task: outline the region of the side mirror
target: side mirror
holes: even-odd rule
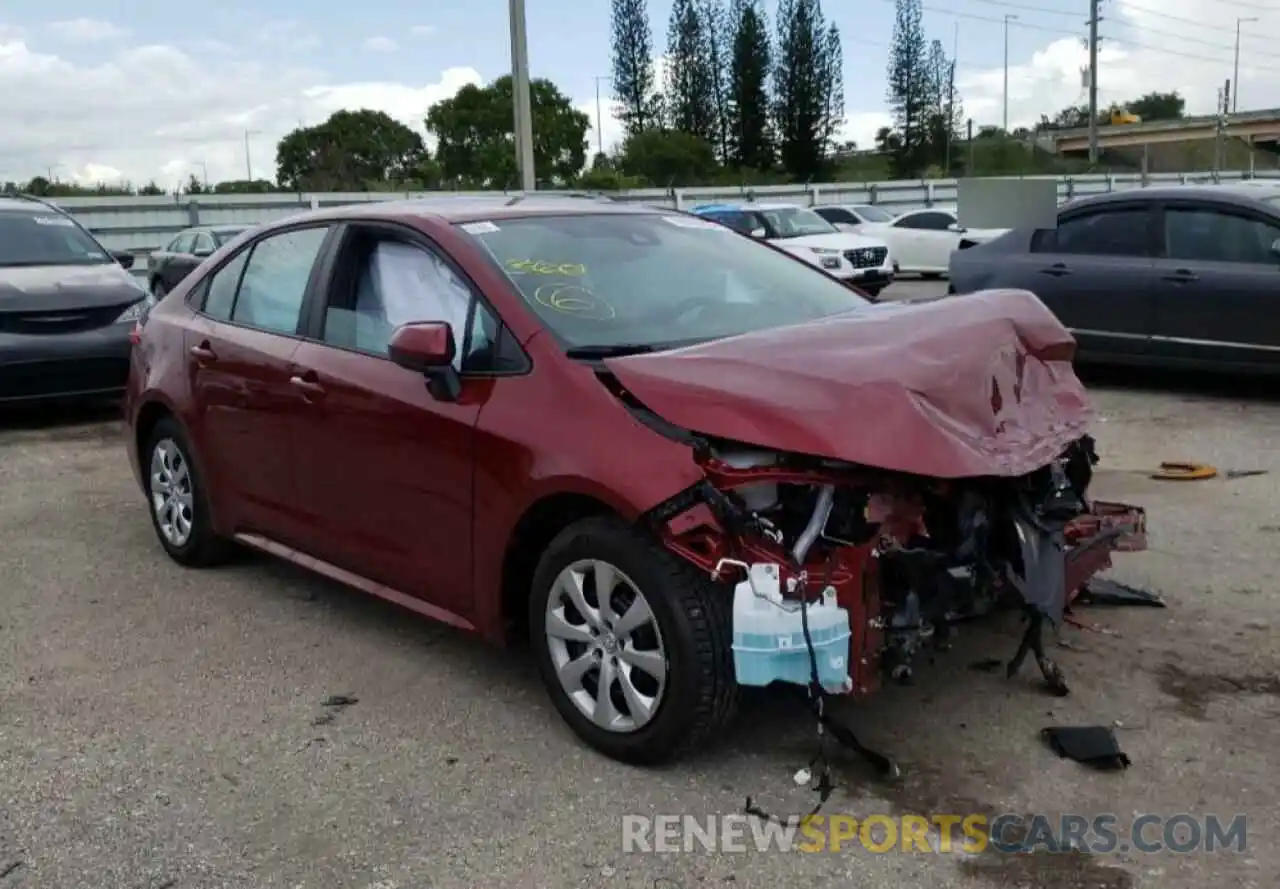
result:
[[[133,253],[128,251],[111,251],[112,258],[121,266],[126,269],[130,269],[133,267],[135,260]]]
[[[433,321],[408,323],[397,328],[392,335],[388,344],[388,357],[396,365],[425,376],[429,390],[435,398],[446,401],[455,401],[461,393],[461,379],[452,364],[456,354],[456,343],[450,323]]]
[[[766,238],[767,232],[765,228],[756,228],[749,231],[749,236],[756,239],[762,239]]]
[[[199,258],[206,258],[212,254],[214,251],[207,247],[201,247],[193,249],[192,256]]]

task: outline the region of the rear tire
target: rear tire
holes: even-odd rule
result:
[[[233,544],[215,533],[207,495],[198,468],[190,456],[193,452],[184,431],[175,419],[167,417],[158,422],[151,432],[141,460],[145,478],[144,486],[153,527],[162,546],[171,559],[186,567],[207,567],[226,561],[234,550]]]
[[[630,764],[651,765],[674,761],[727,728],[736,713],[739,695],[732,658],[731,591],[715,583],[642,534],[614,517],[595,517],[575,522],[552,540],[535,571],[529,605],[531,643],[542,679],[558,712],[582,740],[605,755]],[[609,583],[608,607],[602,610],[597,585]],[[599,676],[609,675],[609,694],[600,695]]]

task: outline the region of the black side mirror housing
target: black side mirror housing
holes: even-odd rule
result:
[[[114,260],[125,269],[130,269],[133,267],[135,260],[134,254],[129,251],[111,251],[111,255]]]

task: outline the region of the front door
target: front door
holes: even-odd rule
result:
[[[336,265],[323,318],[310,341],[294,353],[294,372],[314,389],[303,433],[307,445],[298,453],[296,467],[314,555],[361,576],[464,616],[473,612],[472,505],[476,424],[489,393],[500,380],[467,378],[467,355],[481,346],[485,335],[478,320],[468,337],[468,315],[473,305],[476,319],[493,318],[458,272],[423,242],[387,229],[351,228]],[[459,347],[455,367],[464,373],[460,396],[455,401],[437,400],[429,391],[422,375],[393,364],[386,356],[389,336],[403,322],[450,321]]]
[[[228,531],[254,531],[290,544],[297,541],[296,488],[293,467],[298,447],[297,425],[304,403],[291,380],[292,358],[300,343],[297,334],[303,300],[315,261],[328,230],[326,226],[277,233],[247,248],[200,285],[203,295],[198,314],[184,338],[197,417],[198,438],[222,525]]]
[[[1272,248],[1280,238],[1280,226],[1245,209],[1190,201],[1166,203],[1163,213],[1163,245],[1156,263],[1158,291],[1152,353],[1176,361],[1203,361],[1274,366],[1280,362],[1280,259]]]

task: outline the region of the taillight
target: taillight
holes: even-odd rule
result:
[[[136,322],[130,332],[129,337],[131,344],[138,345],[141,339],[141,322]]]

